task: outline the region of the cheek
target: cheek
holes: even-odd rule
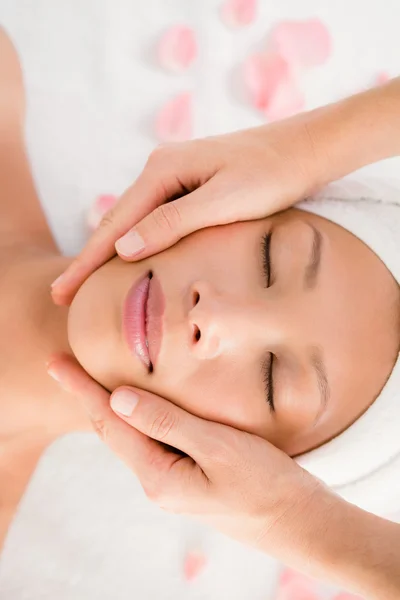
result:
[[[270,421],[268,407],[263,396],[262,381],[257,388],[256,379],[250,367],[241,366],[236,360],[228,360],[219,365],[210,363],[203,364],[193,373],[188,377],[186,372],[182,374],[181,380],[177,380],[176,376],[172,378],[167,375],[163,376],[160,382],[160,389],[155,389],[154,392],[168,397],[176,404],[191,413],[202,418],[227,425],[268,438],[268,432]]]
[[[238,275],[247,273],[251,269],[251,280],[254,286],[254,269],[259,269],[261,262],[261,239],[266,226],[260,221],[234,224],[203,229],[183,239],[173,247],[155,257],[158,261],[164,272],[176,273],[178,277],[186,279],[192,277],[197,278],[200,274],[213,282],[224,281],[224,290],[230,279],[233,283]]]

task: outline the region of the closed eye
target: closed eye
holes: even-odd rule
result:
[[[269,352],[263,362],[263,378],[265,387],[266,401],[268,402],[271,412],[275,412],[273,382],[273,369],[274,355]],[[271,230],[262,237],[262,256],[263,270],[267,288],[270,287],[272,278],[271,255],[271,248],[272,230]]]
[[[267,403],[269,404],[270,410],[273,414],[275,411],[274,399],[273,380],[272,374],[273,372],[273,368],[274,356],[272,353],[268,353],[264,361],[263,366],[263,378],[265,387],[266,399]]]
[[[263,236],[262,241],[262,254],[263,268],[266,281],[266,285],[267,289],[270,285],[271,279],[271,271],[270,248],[271,246],[272,230]]]

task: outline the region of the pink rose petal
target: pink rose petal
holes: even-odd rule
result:
[[[185,578],[187,581],[191,581],[197,577],[201,572],[204,568],[207,562],[205,555],[201,552],[195,552],[191,551],[185,557],[183,569]]]
[[[283,80],[278,88],[274,97],[272,98],[269,106],[265,113],[270,122],[286,118],[304,109],[305,105],[305,99],[294,78],[292,77]]]
[[[318,582],[314,579],[307,576],[298,571],[288,568],[281,571],[276,599],[274,600],[320,600],[320,596],[318,590]]]
[[[244,66],[244,82],[249,93],[252,105],[260,111],[265,111],[268,107],[273,96],[283,80],[289,76],[289,69],[288,64],[279,54],[255,54],[248,57]]]
[[[322,597],[319,592],[316,584],[301,582],[293,581],[283,585],[278,588],[277,593],[274,600],[322,600]]]
[[[157,116],[155,126],[155,131],[158,139],[162,142],[178,142],[187,140],[192,137],[193,122],[192,113],[192,94],[188,92],[180,94],[166,103]]]
[[[290,69],[287,61],[277,54],[271,53],[267,54],[255,54],[249,57],[246,62],[244,68],[244,81],[250,97],[251,104],[258,110],[264,113],[268,119],[273,120],[287,117],[304,108],[304,98]]]
[[[177,71],[183,71],[189,68],[197,56],[198,51],[195,33],[192,28],[182,25],[176,25],[167,30],[163,35],[160,40],[158,48],[158,56],[161,66],[168,70]]]
[[[333,600],[361,600],[363,599],[359,596],[354,595],[349,593],[343,592],[333,598]]]
[[[278,53],[293,66],[303,68],[307,68],[321,65],[325,63],[331,54],[331,37],[328,30],[324,24],[317,19],[313,19],[304,22],[298,21],[283,21],[276,25],[271,34],[271,42],[274,51]]]
[[[286,567],[280,574],[279,581],[280,585],[284,585],[295,582],[300,583],[310,583],[314,584],[316,580],[296,570]]]
[[[279,581],[279,585],[285,585],[292,582],[298,578],[298,577],[302,577],[302,574],[290,568],[285,568],[280,574]]]
[[[90,230],[93,231],[98,227],[103,217],[111,208],[117,201],[117,197],[113,195],[107,194],[102,195],[98,196],[90,208],[87,215],[87,223]]]
[[[280,586],[292,585],[307,586],[314,588],[318,585],[318,581],[315,579],[299,571],[287,567],[280,573],[279,582]]]
[[[221,8],[221,17],[225,24],[232,27],[237,27],[249,25],[256,19],[257,7],[257,0],[226,0]]]
[[[389,81],[390,80],[390,76],[387,72],[383,71],[382,71],[378,73],[376,77],[376,82],[375,84],[376,86],[383,85]]]

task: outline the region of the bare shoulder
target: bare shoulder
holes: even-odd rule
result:
[[[25,100],[22,71],[18,54],[10,38],[4,29],[0,27],[0,84],[2,89],[1,100],[1,109],[0,113],[3,128],[8,124],[4,121],[6,117],[14,119],[18,121],[22,124],[25,108]]]
[[[0,241],[0,245],[25,246],[35,245],[51,252],[57,251],[56,245],[50,231],[37,195],[31,172],[29,161],[25,149],[24,129],[25,113],[25,96],[22,71],[18,55],[11,40],[4,30],[0,28]]]

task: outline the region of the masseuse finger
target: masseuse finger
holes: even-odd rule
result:
[[[178,172],[173,160],[176,152],[170,152],[171,162],[167,164],[167,157],[168,151],[165,152],[162,166],[159,159],[150,158],[144,170],[131,187],[126,190],[116,205],[107,213],[81,253],[52,285],[52,297],[56,304],[69,304],[77,291],[87,277],[115,254],[115,242],[134,225],[158,206],[173,197],[185,192],[181,182],[182,174]],[[153,156],[159,156],[162,152],[157,150]],[[140,243],[137,255],[140,259]]]
[[[67,391],[80,400],[96,432],[105,443],[131,466],[137,464],[139,459],[145,457],[153,451],[155,444],[148,437],[130,427],[118,418],[110,408],[110,394],[86,373],[73,357],[65,354],[61,354],[52,358],[48,366],[48,373]]]
[[[230,211],[222,203],[217,201],[221,194],[217,175],[200,187],[188,194],[175,200],[159,205],[119,239],[116,241],[115,248],[120,257],[126,260],[135,260],[145,258],[161,251],[173,245],[184,237],[197,230],[210,226],[227,223],[231,221]]]
[[[138,430],[148,437],[162,452],[149,453],[146,460],[139,460],[134,468],[148,497],[162,507],[175,512],[201,512],[201,506],[205,496],[209,496],[212,483],[197,460],[207,454],[207,448],[211,445],[207,434],[212,436],[213,423],[209,423],[193,416],[164,399],[143,390],[122,387],[113,393],[111,399],[111,407],[119,417],[131,425],[133,430]],[[175,449],[183,451],[184,455],[176,453]]]
[[[165,508],[176,511],[188,511],[188,506],[194,506],[195,499],[199,500],[206,485],[204,474],[191,458],[178,455],[123,421],[110,409],[109,393],[88,375],[73,358],[67,355],[60,355],[53,358],[48,366],[48,373],[59,382],[65,390],[80,399],[87,412],[97,434],[137,475],[148,497]]]
[[[173,447],[193,458],[202,468],[208,466],[213,459],[218,460],[219,449],[222,432],[226,426],[199,418],[189,413],[172,403],[147,391],[123,387],[116,390],[111,397],[111,407],[119,416],[136,429],[153,439]]]

